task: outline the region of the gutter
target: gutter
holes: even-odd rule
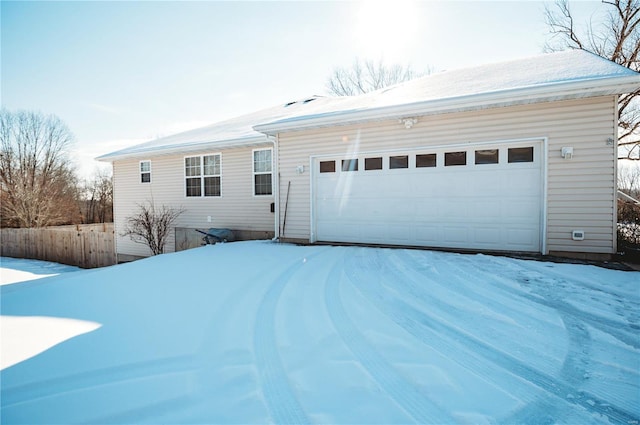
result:
[[[637,89],[640,84],[640,74],[615,78],[611,83],[612,77],[607,77],[571,82],[553,83],[541,86],[518,88],[486,93],[479,93],[449,98],[433,99],[406,104],[398,104],[360,109],[328,111],[320,114],[294,117],[269,123],[255,125],[253,129],[262,133],[272,135],[285,131],[291,131],[338,125],[342,125],[401,118],[414,115],[427,115],[440,113],[453,112],[524,103],[542,102],[546,99],[552,100],[609,95],[631,92]]]

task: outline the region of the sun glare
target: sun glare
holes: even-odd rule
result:
[[[373,0],[362,2],[357,13],[356,23],[354,27],[356,47],[360,55],[369,58],[381,58],[394,62],[403,62],[407,60],[413,47],[416,43],[419,20],[419,9],[416,1],[389,1]]]

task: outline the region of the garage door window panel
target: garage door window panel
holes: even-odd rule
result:
[[[390,156],[389,159],[389,168],[392,169],[404,169],[408,168],[408,157],[409,156],[406,155],[402,156]]]
[[[353,171],[357,171],[358,169],[358,159],[344,159],[346,160],[342,160],[342,171],[344,172]]]
[[[490,164],[498,164],[499,160],[499,149],[491,149],[487,150],[475,150],[475,165]]]
[[[335,161],[321,161],[320,164],[320,173],[334,173],[335,171]]]
[[[467,161],[466,157],[467,155],[466,151],[462,151],[458,152],[445,152],[445,166],[455,166],[466,165]]]
[[[437,165],[437,155],[435,154],[419,154],[417,155],[416,156],[416,167],[419,168],[423,168],[436,167]]]
[[[520,148],[508,148],[508,163],[534,162],[534,156],[533,147],[524,147]]]
[[[365,170],[382,170],[382,163],[383,165],[382,157],[375,157],[373,158],[365,158]]]

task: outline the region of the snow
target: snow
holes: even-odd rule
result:
[[[319,246],[304,247],[263,241],[217,244],[97,270],[87,270],[1,287],[2,315],[59,318],[101,325],[1,371],[1,423],[581,423],[638,423],[640,412],[640,274],[583,265],[529,261],[486,255],[457,254],[420,250]]]
[[[0,370],[18,363],[45,351],[51,347],[75,336],[94,330],[99,324],[69,319],[64,319],[52,317],[22,317],[1,315],[0,320],[0,335],[2,335],[2,343],[0,347]],[[34,280],[80,270],[79,268],[45,261],[19,259],[4,257],[0,257],[0,285],[6,285]]]
[[[97,329],[101,324],[92,322],[61,318],[49,317],[17,316],[0,316],[0,332],[3,341],[0,350],[0,369],[4,369],[41,353],[54,346],[74,337]]]
[[[312,113],[302,111],[294,116],[284,117],[270,123],[263,123],[255,127],[259,130],[277,133],[278,128],[291,128],[285,124],[298,124],[302,129],[302,122],[327,118],[338,120],[341,115],[343,117],[365,111],[386,110],[391,107],[421,105],[415,111],[454,107],[459,110],[466,110],[470,108],[489,107],[492,101],[504,106],[506,99],[521,97],[529,102],[534,101],[536,96],[541,96],[536,90],[554,88],[559,92],[578,83],[592,82],[588,88],[582,88],[585,96],[600,85],[624,79],[628,83],[632,80],[633,90],[640,85],[640,74],[596,55],[582,50],[569,50],[508,61],[439,72],[362,95],[350,97],[340,103],[328,103]],[[392,116],[392,112],[387,112],[387,116]]]
[[[19,259],[7,257],[0,257],[0,285],[4,285],[36,279],[79,270],[77,267],[44,261]]]
[[[270,142],[265,135],[254,130],[253,126],[260,123],[272,121],[289,116],[302,113],[312,113],[328,103],[339,103],[345,99],[325,97],[312,96],[306,99],[279,105],[224,121],[139,144],[100,156],[96,160],[107,161],[112,161],[120,158],[144,154],[149,152],[166,153],[172,152],[177,149],[181,152],[206,148],[222,148],[232,146],[248,146],[266,143]]]

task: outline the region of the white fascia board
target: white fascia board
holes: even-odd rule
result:
[[[127,159],[138,158],[142,157],[178,154],[207,150],[216,149],[216,150],[240,147],[250,147],[268,143],[272,143],[266,135],[255,136],[255,137],[215,141],[199,142],[156,147],[150,147],[138,150],[132,150],[126,149],[103,155],[95,158],[95,160],[103,162],[111,162]]]
[[[640,87],[640,74],[625,77],[576,81],[505,90],[487,93],[481,93],[449,98],[445,98],[412,103],[342,111],[332,111],[316,115],[296,117],[275,122],[256,125],[253,129],[264,134],[273,135],[283,132],[357,123],[452,112],[458,112],[502,106],[599,96],[633,92]]]

